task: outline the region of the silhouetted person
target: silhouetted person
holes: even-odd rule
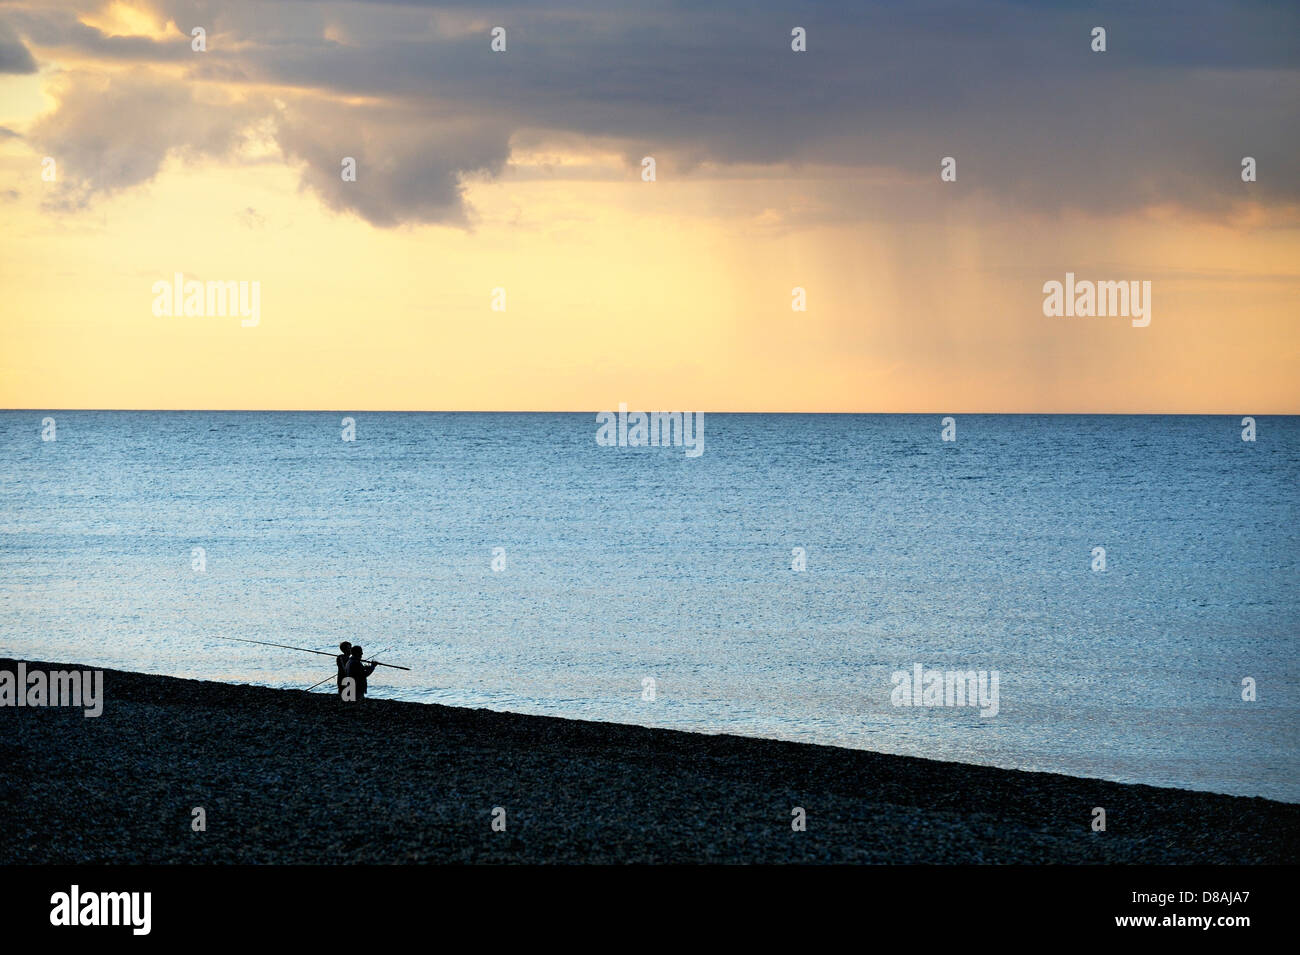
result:
[[[364,699],[367,691],[367,678],[377,668],[377,663],[373,662],[367,664],[362,662],[362,646],[352,646],[345,671],[345,678],[353,680],[354,700],[359,701]]]
[[[337,690],[341,695],[342,691],[343,681],[346,675],[346,667],[350,658],[351,642],[344,641],[339,644],[339,648],[341,652],[336,658],[337,670]]]

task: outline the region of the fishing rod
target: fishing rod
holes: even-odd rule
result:
[[[309,692],[329,681],[331,679],[335,679],[335,676],[330,676],[307,688],[305,692]],[[376,652],[374,656],[378,656],[381,653],[383,653],[392,648],[385,648]]]
[[[325,651],[319,651],[279,644],[241,638],[223,638],[229,640],[293,650],[301,652],[305,652],[332,657],[336,657],[337,654]],[[372,661],[377,666],[383,666],[408,671],[412,668],[398,665],[383,663],[376,661]]]

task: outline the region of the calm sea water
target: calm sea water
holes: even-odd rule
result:
[[[957,442],[940,441],[940,416],[705,415],[705,454],[689,459],[681,449],[597,447],[594,414],[356,414],[356,442],[341,441],[341,413],[0,412],[0,654],[226,681],[303,688],[332,674],[332,660],[229,641],[235,636],[327,649],[348,638],[413,669],[378,671],[373,696],[817,742],[896,753],[1300,801],[1299,518],[1300,419],[1259,417],[1256,443],[1242,442],[1239,417],[959,416]],[[992,718],[961,708],[894,707],[891,674],[915,665],[999,671],[1000,712]],[[55,417],[57,441],[41,441],[41,419]],[[1256,679],[1258,701],[1241,700],[1243,677]],[[1091,570],[1095,546],[1106,548],[1106,572]],[[792,571],[793,549],[802,547],[808,569]],[[656,700],[643,700],[644,678],[655,679]],[[504,548],[505,569],[492,570],[494,548]],[[207,569],[191,567],[201,546]]]

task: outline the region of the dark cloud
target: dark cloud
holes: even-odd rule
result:
[[[345,106],[311,101],[283,111],[275,135],[286,155],[303,163],[303,182],[334,209],[356,212],[375,225],[388,226],[411,222],[439,222],[465,226],[468,222],[459,178],[469,172],[499,173],[509,154],[509,126],[487,118],[378,106]],[[356,160],[356,181],[342,180],[342,161],[346,156]]]
[[[73,8],[55,8],[38,5],[11,10],[9,15],[33,46],[49,48],[53,51],[74,50],[80,54],[127,63],[177,61],[190,54],[189,37],[178,34],[175,42],[165,42],[137,36],[109,36],[77,19],[77,10]],[[96,9],[103,4],[78,4],[88,12]]]
[[[285,89],[275,113],[276,136],[287,157],[302,163],[304,183],[334,208],[353,211],[380,226],[413,221],[467,223],[460,182],[467,173],[502,169],[513,136],[541,132],[621,142],[630,165],[648,152],[682,175],[698,164],[785,164],[894,171],[899,179],[936,183],[942,156],[958,158],[957,194],[979,193],[1005,205],[1052,215],[1066,206],[1121,213],[1148,204],[1176,204],[1211,215],[1246,194],[1239,177],[1241,156],[1256,156],[1262,173],[1248,194],[1263,201],[1300,202],[1294,105],[1300,92],[1299,7],[1293,4],[997,2],[791,3],[774,0],[627,5],[561,0],[554,4],[342,3],[162,3],[158,10],[179,29],[172,43],[108,36],[77,22],[73,10],[25,10],[13,15],[33,45],[71,48],[112,60],[185,63],[193,86],[255,83]],[[153,167],[168,144],[150,131],[131,175]],[[189,26],[209,29],[209,53],[190,52]],[[358,183],[341,182],[339,161],[350,154],[359,161]],[[507,28],[508,52],[490,52],[488,28]],[[808,53],[790,52],[790,28],[808,30]],[[148,126],[148,113],[119,113],[123,130]],[[1092,27],[1106,27],[1108,52],[1090,51]],[[169,127],[180,148],[201,148],[185,128]],[[218,147],[227,140],[231,124],[215,120]],[[65,142],[85,138],[64,122]]]
[[[0,74],[29,74],[37,71],[37,63],[27,48],[12,28],[4,20],[0,18]]]
[[[64,76],[59,109],[35,124],[28,137],[57,162],[58,185],[49,203],[56,208],[82,208],[97,194],[110,194],[151,180],[170,153],[184,157],[227,156],[242,142],[243,134],[255,118],[269,107],[254,101],[201,100],[194,89],[142,70],[104,78],[75,73]]]

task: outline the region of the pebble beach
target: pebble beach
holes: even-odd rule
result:
[[[104,670],[103,714],[92,719],[72,707],[0,707],[0,864],[803,863],[1291,863],[1300,842],[1300,806],[1275,801],[934,761],[834,747],[382,700],[346,705],[331,695]],[[1092,831],[1093,808],[1105,808],[1106,832]],[[76,665],[28,662],[27,669],[70,670]],[[791,828],[798,808],[807,822],[803,832]],[[0,670],[16,670],[15,660],[0,660]]]

